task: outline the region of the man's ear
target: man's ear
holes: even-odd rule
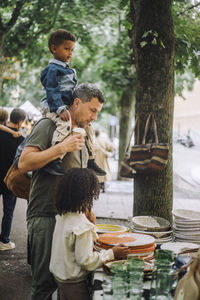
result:
[[[78,98],[75,98],[73,103],[75,107],[78,107],[81,102],[82,101]]]

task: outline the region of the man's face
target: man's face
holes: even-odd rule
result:
[[[80,98],[75,99],[75,103],[74,103],[76,107],[75,116],[75,122],[76,126],[84,128],[90,124],[93,121],[97,119],[98,112],[100,112],[102,108],[103,105],[104,104],[99,102],[98,98],[94,97],[95,98],[92,98],[90,102],[87,102],[83,103]]]

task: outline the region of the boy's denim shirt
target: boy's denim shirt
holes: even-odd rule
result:
[[[49,107],[50,112],[55,112],[59,115],[62,110],[66,109],[65,105],[71,105],[73,91],[77,84],[76,74],[75,69],[69,68],[68,64],[55,59],[51,59],[48,66],[41,72],[40,76],[40,80],[46,92],[46,97],[41,100],[42,107]]]

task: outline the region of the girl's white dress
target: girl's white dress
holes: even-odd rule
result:
[[[100,252],[93,251],[93,246],[97,236],[96,230],[96,226],[89,221],[86,217],[84,213],[80,213],[68,213],[61,216],[57,215],[55,228],[53,236],[50,265],[50,270],[58,281],[63,282],[77,282],[82,281],[85,279],[89,272],[101,267],[104,262],[109,260],[113,260],[114,257],[112,249],[107,250],[103,250]]]

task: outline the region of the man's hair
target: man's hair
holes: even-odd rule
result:
[[[63,41],[68,40],[75,42],[76,41],[76,37],[70,32],[66,30],[60,29],[57,30],[51,33],[48,41],[48,45],[50,52],[51,50],[51,45],[55,45],[57,46],[63,43]]]
[[[14,108],[16,109],[13,109],[10,115],[10,122],[15,123],[13,124],[18,124],[20,121],[24,121],[26,117],[26,112],[23,110],[19,108]]]
[[[9,114],[8,114],[7,110],[6,110],[2,108],[0,108],[0,124],[5,124],[8,119]]]
[[[55,202],[55,206],[57,211],[60,215],[64,214],[68,212],[85,212],[87,208],[90,211],[93,205],[93,200],[98,198],[100,190],[99,183],[98,179],[94,171],[86,168],[73,168],[68,170],[66,174],[62,176],[60,176],[56,191]]]
[[[82,100],[84,102],[90,102],[92,98],[98,98],[98,99],[100,103],[104,103],[105,101],[105,99],[103,93],[98,87],[97,85],[90,83],[83,83],[79,85],[78,85],[75,89],[73,93],[73,100],[76,98],[78,98]]]

